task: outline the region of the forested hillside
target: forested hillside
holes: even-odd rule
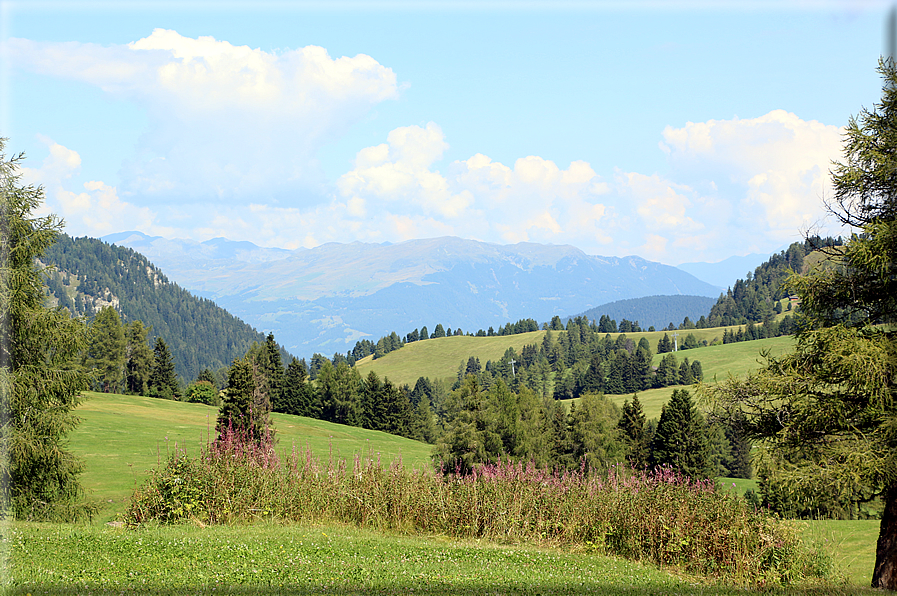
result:
[[[44,255],[43,263],[57,268],[46,276],[50,300],[78,315],[94,316],[104,306],[113,306],[121,315],[124,322],[142,321],[150,329],[149,338],[163,337],[173,354],[177,373],[188,380],[194,379],[203,368],[218,370],[244,355],[253,342],[265,343],[265,336],[207,299],[199,298],[172,282],[144,256],[130,249],[109,244],[93,238],[74,238],[61,234],[57,241]]]
[[[844,244],[842,239],[811,237],[800,243],[793,243],[787,250],[771,256],[769,260],[757,267],[753,274],[748,274],[746,279],[738,279],[712,308],[706,323],[706,327],[717,327],[766,321],[777,315],[776,306],[777,302],[788,294],[783,283],[793,272],[801,273],[805,272],[805,258],[817,250]]]
[[[698,321],[701,316],[707,314],[715,303],[715,299],[703,296],[669,295],[667,296],[651,296],[615,301],[585,311],[578,316],[590,319],[599,320],[604,314],[611,319],[637,322],[641,328],[646,329],[653,327],[660,329],[666,328],[671,324],[677,325],[687,317],[694,321]]]

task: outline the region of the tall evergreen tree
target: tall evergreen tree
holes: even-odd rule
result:
[[[273,402],[273,411],[316,418],[320,417],[321,413],[314,386],[308,380],[307,369],[303,361],[293,357],[285,373],[281,390],[277,401]]]
[[[669,402],[663,406],[651,447],[651,463],[655,466],[671,466],[687,476],[699,479],[711,477],[709,444],[706,423],[695,407],[689,392],[683,389],[675,389]]]
[[[273,333],[269,333],[266,338],[265,349],[267,360],[264,373],[268,381],[269,398],[272,404],[276,403],[279,399],[282,388],[284,375],[284,370],[280,348],[276,342]]]
[[[180,384],[175,372],[174,360],[163,338],[157,337],[154,347],[154,359],[149,380],[149,392],[151,396],[167,399],[180,399]]]
[[[627,399],[624,403],[618,425],[621,436],[626,448],[626,456],[634,469],[640,469],[647,465],[649,452],[645,436],[645,417],[641,403],[636,392],[631,403]]]
[[[219,410],[216,428],[220,439],[234,431],[240,440],[247,440],[261,444],[269,444],[273,439],[270,422],[270,403],[267,393],[263,390],[259,381],[263,376],[252,357],[247,356],[234,361],[228,372],[228,384],[223,402]]]
[[[112,306],[106,306],[99,311],[89,327],[89,337],[87,350],[85,354],[85,365],[92,370],[95,377],[95,385],[100,391],[118,393],[123,389],[124,372],[126,356],[126,338],[119,314]]]
[[[128,392],[139,395],[144,395],[148,393],[150,377],[154,359],[154,355],[147,342],[148,330],[141,321],[135,321],[127,326],[126,335],[127,346],[126,351],[127,355],[126,370],[126,386]]]
[[[35,217],[31,213],[41,206],[43,189],[20,185],[20,155],[7,159],[4,153],[5,139],[0,139],[0,512],[21,519],[70,519],[78,510],[77,501],[82,493],[78,478],[83,469],[83,463],[65,448],[65,435],[78,423],[73,411],[80,401],[81,391],[87,387],[87,376],[71,364],[86,344],[86,331],[82,321],[71,318],[68,311],[45,308],[42,272],[35,262],[55,240],[63,224],[55,215]]]

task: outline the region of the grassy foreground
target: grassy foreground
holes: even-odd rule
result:
[[[81,480],[88,497],[102,500],[105,505],[100,514],[100,521],[107,521],[124,511],[126,500],[146,477],[148,470],[161,466],[175,449],[184,449],[195,456],[214,430],[217,408],[200,404],[191,404],[143,397],[86,392],[83,404],[75,411],[82,421],[69,435],[71,451],[85,460],[86,468]],[[272,414],[279,450],[290,451],[293,445],[300,449],[307,447],[318,457],[327,458],[332,451],[333,455],[350,459],[355,453],[379,455],[386,464],[399,458],[409,467],[428,465],[432,446],[419,442],[385,433],[330,423],[309,418],[279,414]]]
[[[475,594],[615,594],[634,596],[661,594],[730,595],[773,594],[871,594],[879,592],[854,586],[829,586],[782,589],[769,587],[758,590],[712,585],[676,572],[588,553],[535,548],[525,545],[499,546],[483,542],[448,540],[439,536],[406,537],[338,526],[284,526],[268,523],[245,526],[200,527],[187,525],[128,530],[109,527],[18,523],[2,528],[2,543],[11,561],[3,581],[4,593],[11,594]]]

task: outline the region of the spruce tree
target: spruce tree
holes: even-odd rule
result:
[[[626,455],[632,468],[637,469],[642,468],[648,464],[648,446],[645,439],[645,416],[637,392],[630,403],[627,399],[624,403],[618,427],[626,447]]]
[[[127,326],[126,337],[127,343],[126,382],[127,392],[139,395],[147,395],[150,377],[154,359],[154,355],[147,342],[147,336],[148,330],[141,321],[135,321]]]
[[[88,346],[85,356],[85,365],[88,369],[93,371],[96,389],[106,393],[118,393],[123,389],[124,371],[126,356],[126,338],[119,314],[112,306],[106,306],[99,311],[89,327],[88,336]]]
[[[692,478],[703,479],[711,476],[709,447],[706,424],[702,416],[697,411],[687,390],[675,389],[670,400],[663,408],[651,446],[651,465],[656,466],[669,466]]]
[[[157,337],[154,347],[154,358],[149,380],[149,392],[151,396],[167,399],[180,399],[180,384],[175,372],[174,360],[163,338]]]
[[[78,479],[84,464],[65,448],[65,435],[78,424],[73,411],[79,403],[81,391],[87,388],[87,376],[73,365],[76,357],[86,346],[86,330],[84,324],[64,310],[46,308],[44,301],[43,273],[36,260],[53,244],[63,224],[55,215],[36,217],[31,215],[43,202],[43,189],[20,185],[20,155],[7,159],[4,153],[5,139],[0,139],[0,513],[22,519],[70,519],[89,510],[77,505],[82,492]]]

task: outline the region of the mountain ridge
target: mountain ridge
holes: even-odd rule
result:
[[[412,240],[394,244],[355,243],[330,243],[309,249],[286,250],[257,247],[250,242],[169,240],[132,231],[103,237],[105,241],[127,246],[153,260],[172,280],[200,296],[209,298],[256,328],[272,332],[288,350],[305,354],[312,350],[346,352],[361,338],[376,339],[393,331],[403,333],[424,325],[443,325],[472,332],[527,317],[546,322],[554,316],[570,316],[615,300],[661,294],[718,296],[722,290],[679,269],[633,256],[621,257],[593,256],[571,245],[545,245],[529,242],[503,245],[453,237]]]

